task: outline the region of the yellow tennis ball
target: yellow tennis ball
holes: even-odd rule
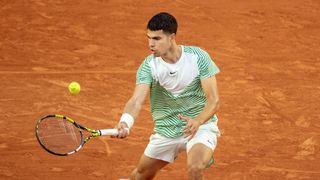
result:
[[[80,91],[80,84],[76,82],[71,82],[68,87],[68,88],[70,92],[70,93],[74,94],[78,94]]]

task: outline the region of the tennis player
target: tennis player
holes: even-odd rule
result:
[[[162,12],[152,17],[149,21],[147,27],[147,35],[151,54],[142,63],[137,71],[136,80],[136,86],[133,95],[125,105],[123,113],[117,126],[119,133],[118,138],[125,138],[129,134],[123,128],[132,128],[133,124],[139,113],[146,96],[150,93],[151,108],[154,125],[154,133],[150,136],[150,141],[145,150],[137,166],[132,173],[130,179],[135,180],[153,179],[158,171],[169,163],[174,162],[180,152],[187,150],[187,157],[188,175],[189,179],[203,179],[203,170],[213,162],[213,152],[217,143],[217,138],[220,134],[217,124],[218,120],[216,115],[219,105],[219,101],[216,78],[215,75],[220,71],[214,63],[207,52],[198,47],[190,46],[177,45],[176,40],[176,36],[178,24],[174,16],[168,13]]]

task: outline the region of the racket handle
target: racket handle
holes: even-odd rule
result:
[[[114,136],[118,135],[118,130],[116,129],[102,129],[101,131],[100,129],[101,136],[108,135],[114,135]],[[128,133],[129,135],[129,128],[125,128],[125,129]]]

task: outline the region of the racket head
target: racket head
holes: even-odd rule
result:
[[[35,131],[36,137],[39,143],[43,149],[52,154],[60,156],[66,156],[74,153],[80,150],[85,142],[80,126],[70,118],[62,115],[46,115],[38,120],[36,124]]]

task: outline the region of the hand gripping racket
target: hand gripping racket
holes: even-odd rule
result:
[[[108,129],[94,130],[83,126],[77,123],[72,119],[66,116],[57,114],[53,114],[51,115],[47,115],[39,119],[36,124],[35,131],[36,136],[39,143],[46,151],[52,154],[61,156],[65,156],[73,154],[79,151],[84,145],[87,142],[94,137],[106,135],[118,135],[118,129]],[[84,137],[83,130],[90,133],[89,137]],[[128,128],[125,129],[129,132]]]

